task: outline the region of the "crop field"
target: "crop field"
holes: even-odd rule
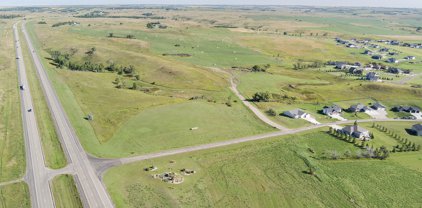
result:
[[[393,153],[387,160],[371,159],[318,159],[326,152],[336,152],[340,155],[347,151],[356,152],[359,148],[330,136],[322,129],[293,136],[289,136],[228,147],[151,160],[114,168],[105,174],[105,182],[112,197],[118,207],[154,206],[185,207],[211,206],[216,207],[237,207],[241,206],[262,207],[276,207],[289,206],[302,207],[306,206],[321,207],[331,206],[354,207],[394,207],[398,206],[411,207],[419,207],[422,202],[419,193],[422,189],[418,184],[422,175],[422,167],[420,161],[422,157],[420,152]],[[175,172],[184,168],[195,170],[195,174],[184,177],[184,183],[177,185],[169,184],[153,178],[150,175],[171,170]],[[381,124],[412,140],[422,143],[419,138],[408,135],[404,129],[413,124],[404,123],[383,123]],[[394,140],[380,132],[375,132],[374,145],[393,145]],[[317,168],[316,173],[318,177],[314,177],[306,173],[307,167],[304,162],[306,157]],[[147,172],[142,169],[152,165],[157,166],[157,170],[153,172]],[[372,131],[371,124],[362,124]],[[377,188],[372,187],[375,183]]]

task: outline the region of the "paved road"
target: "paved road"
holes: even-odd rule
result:
[[[220,147],[242,143],[252,141],[270,138],[280,136],[294,134],[315,129],[323,127],[336,126],[343,124],[350,124],[354,122],[354,120],[347,120],[345,121],[339,121],[310,126],[296,129],[292,129],[285,131],[280,131],[257,135],[251,136],[230,140],[219,142],[188,147],[170,150],[163,151],[154,153],[132,157],[123,158],[115,159],[92,159],[93,163],[94,163],[97,170],[97,173],[101,178],[103,173],[112,167],[119,166],[125,164],[162,157],[167,156],[185,153],[202,150]],[[386,122],[390,121],[401,122],[409,122],[409,120],[393,119],[364,119],[362,120],[358,120],[358,122]],[[422,120],[410,120],[413,121],[422,121]]]
[[[75,175],[75,180],[83,202],[85,207],[100,208],[106,208],[113,207],[113,204],[104,186],[97,176],[95,170],[88,159],[88,157],[81,145],[77,136],[68,119],[47,75],[39,58],[36,53],[31,40],[25,28],[25,24],[23,24],[22,29],[30,51],[30,53],[34,62],[38,77],[45,95],[46,99],[48,105],[57,129],[64,150],[72,164],[72,168]]]
[[[48,181],[47,175],[48,171],[45,166],[40,136],[38,129],[34,110],[28,113],[28,109],[32,109],[33,107],[32,99],[26,74],[26,71],[23,59],[21,47],[16,23],[13,27],[14,33],[18,72],[18,79],[20,84],[24,86],[25,90],[20,90],[22,115],[23,122],[26,153],[26,158],[27,165],[25,177],[24,177],[29,186],[32,207],[37,208],[50,208],[54,207],[53,199]]]

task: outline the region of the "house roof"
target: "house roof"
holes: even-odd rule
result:
[[[350,133],[357,133],[368,132],[368,130],[359,126],[352,125],[348,125],[344,127],[343,130],[344,131]]]
[[[328,111],[335,112],[341,112],[342,108],[336,105],[331,105],[333,106],[326,106],[322,109],[327,109]]]
[[[412,129],[418,131],[422,131],[422,124],[416,124],[412,126]]]
[[[300,109],[294,109],[292,110],[283,112],[285,113],[283,114],[288,114],[301,116],[307,113]]]
[[[385,106],[378,102],[377,102],[371,106],[374,106],[372,107],[379,108],[385,108]]]

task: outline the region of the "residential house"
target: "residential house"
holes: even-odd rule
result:
[[[383,56],[381,55],[373,55],[371,58],[375,60],[382,60],[383,58]]]
[[[324,113],[322,114],[329,115],[333,115],[340,114],[342,112],[342,108],[336,105],[331,105],[333,106],[325,106],[322,111]]]
[[[369,50],[366,50],[362,53],[368,55],[373,55],[373,52]]]
[[[375,110],[384,110],[387,108],[385,106],[378,102],[374,103],[371,107],[372,108]]]
[[[346,134],[362,140],[368,140],[372,137],[370,137],[370,132],[366,129],[359,126],[358,125],[356,121],[355,121],[354,125],[348,125],[343,128],[342,129],[341,131]]]
[[[366,112],[364,111],[368,110],[370,109],[366,106],[360,103],[359,104],[351,105],[348,109],[347,111],[350,112]]]
[[[391,63],[399,63],[399,61],[395,58],[390,58],[386,60],[386,62]]]
[[[310,115],[302,110],[300,109],[293,109],[295,110],[286,111],[281,114],[284,115],[288,117],[296,119],[301,118],[306,118],[310,117]]]
[[[394,74],[401,74],[404,72],[400,69],[396,68],[388,68],[390,69],[386,70],[386,72]]]
[[[362,75],[363,71],[361,68],[354,67],[350,67],[349,69],[349,73],[352,74],[358,75]]]
[[[422,136],[422,124],[416,124],[412,126],[412,131],[413,131],[415,135],[420,136]]]
[[[379,76],[374,72],[368,72],[366,75],[366,80],[373,81],[379,81]]]
[[[417,58],[414,56],[407,56],[403,58],[406,60],[414,60]]]
[[[394,106],[392,109],[392,111],[399,112],[404,112],[415,113],[419,113],[421,112],[419,108],[418,107],[410,106]]]

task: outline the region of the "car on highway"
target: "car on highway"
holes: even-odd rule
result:
[[[28,108],[28,112],[32,112],[32,111],[31,107],[29,110]]]
[[[20,90],[24,90],[25,89],[23,85],[20,85],[19,89],[20,87]]]

